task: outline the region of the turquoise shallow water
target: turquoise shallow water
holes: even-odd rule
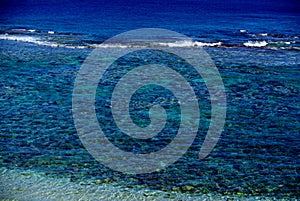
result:
[[[295,0],[267,0],[261,1],[245,0],[211,1],[185,0],[164,1],[146,0],[111,1],[41,0],[11,1],[1,0],[0,6],[0,199],[39,200],[49,199],[92,200],[100,194],[100,198],[111,200],[160,200],[173,197],[173,200],[187,200],[190,195],[194,200],[237,199],[261,200],[268,199],[299,200],[300,134],[300,91],[299,80],[300,58],[299,54],[300,44],[300,4]],[[148,111],[154,102],[163,106],[169,115],[165,130],[153,139],[147,140],[132,139],[119,131],[112,120],[109,102],[107,98],[116,83],[111,77],[119,78],[125,72],[139,65],[165,61],[165,64],[182,73],[193,87],[199,100],[201,118],[198,135],[187,153],[175,163],[165,169],[151,174],[129,175],[113,171],[95,160],[81,143],[75,128],[72,113],[72,95],[76,74],[88,55],[106,39],[126,31],[144,27],[157,27],[176,31],[193,39],[193,43],[163,43],[166,47],[180,45],[190,48],[203,46],[215,63],[224,82],[227,99],[227,114],[224,130],[218,143],[209,156],[203,160],[198,160],[198,154],[209,125],[211,108],[208,91],[202,79],[183,61],[170,55],[161,55],[157,52],[142,52],[139,56],[120,59],[113,70],[107,72],[103,87],[98,86],[96,99],[96,108],[99,124],[105,129],[107,138],[122,150],[137,153],[147,153],[158,150],[168,145],[174,138],[178,129],[179,113],[179,102],[170,91],[157,86],[144,87],[135,93],[130,104],[130,115],[135,123],[143,127],[150,123]],[[64,192],[70,196],[64,198]],[[102,58],[109,61],[113,58]]]
[[[249,48],[244,47],[236,48],[213,47],[205,49],[210,55],[216,64],[224,81],[227,97],[227,119],[221,139],[211,154],[205,160],[198,160],[197,156],[207,125],[207,118],[210,114],[206,99],[207,95],[204,88],[202,93],[204,107],[201,128],[198,136],[191,148],[178,162],[159,172],[133,176],[120,173],[111,170],[102,165],[91,156],[82,145],[77,135],[72,117],[72,92],[76,73],[91,49],[81,49],[55,48],[28,43],[14,41],[0,40],[0,88],[1,97],[0,118],[0,157],[1,166],[11,169],[30,169],[47,175],[54,178],[60,177],[76,183],[87,180],[98,181],[106,183],[115,182],[121,187],[153,189],[194,194],[211,193],[243,196],[256,195],[290,199],[299,197],[299,135],[300,125],[299,121],[300,77],[299,73],[300,61],[299,52],[295,50],[277,50]],[[145,144],[141,144],[142,151],[149,151]],[[126,149],[126,140],[121,142],[120,146]]]

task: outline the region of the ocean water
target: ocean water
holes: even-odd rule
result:
[[[2,170],[0,181],[0,198],[14,198],[21,191],[8,189],[6,170],[12,170],[8,178],[14,178],[15,171],[30,171],[29,177],[35,173],[43,174],[50,182],[57,181],[69,182],[73,184],[96,185],[111,184],[120,189],[141,189],[169,193],[180,193],[200,199],[199,195],[214,195],[216,199],[233,199],[260,196],[256,199],[278,199],[295,200],[299,199],[300,135],[300,72],[300,4],[296,1],[267,0],[261,1],[199,1],[195,0],[183,1],[94,1],[51,1],[1,1],[0,6],[0,123],[0,162]],[[161,28],[173,30],[191,37],[193,42],[185,41],[161,44],[165,46],[192,47],[203,47],[213,60],[219,71],[225,86],[227,101],[227,114],[224,130],[218,143],[209,156],[202,160],[198,160],[197,155],[209,124],[210,108],[209,95],[202,81],[198,93],[202,98],[201,122],[196,140],[186,154],[175,163],[163,170],[150,174],[130,175],[111,170],[95,160],[83,146],[76,132],[72,114],[72,95],[76,74],[89,54],[105,40],[117,34],[137,28]],[[110,124],[100,124],[106,129],[108,138],[124,150],[139,153],[148,153],[160,149],[168,144],[174,136],[178,119],[177,113],[178,103],[168,108],[173,114],[169,128],[159,140],[138,142],[117,133]],[[99,123],[109,121],[109,110],[102,96],[106,92],[99,88],[96,109]],[[133,103],[152,100],[148,95],[155,97],[168,92],[154,86],[154,89],[146,89],[157,93],[145,93],[142,89],[133,96]],[[149,51],[136,60],[119,60],[120,65],[125,63],[129,68],[144,64],[149,55]],[[145,110],[132,114],[135,123],[142,126],[150,124]],[[176,57],[167,61],[172,65],[179,62]],[[129,199],[126,195],[118,192],[118,199]],[[89,194],[86,192],[84,199],[89,200]],[[145,192],[141,197],[150,198]],[[154,59],[157,53],[150,53]],[[118,77],[124,72],[117,72]],[[187,69],[183,64],[182,71]],[[28,185],[24,178],[24,185]],[[33,200],[34,196],[26,200]]]

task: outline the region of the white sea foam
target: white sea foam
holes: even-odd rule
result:
[[[246,30],[242,30],[244,29],[240,30],[238,30],[242,33],[246,33],[248,31]]]
[[[0,40],[9,40],[25,42],[32,43],[39,45],[54,47],[62,47],[75,49],[96,48],[139,48],[160,47],[208,47],[221,46],[222,42],[209,43],[196,41],[186,41],[164,42],[146,42],[126,43],[122,43],[100,44],[93,44],[81,45],[77,45],[58,43],[50,41],[48,41],[37,36],[17,35],[13,35],[9,34],[5,33],[7,34],[1,34],[0,36]]]
[[[9,33],[28,33],[28,32],[32,33],[38,31],[34,29],[17,28],[15,28],[13,29],[5,30]]]
[[[0,39],[5,40],[9,40],[25,42],[32,43],[39,45],[49,46],[53,47],[57,47],[60,45],[58,44],[53,42],[45,41],[41,40],[40,38],[36,37],[21,35],[16,35],[2,34],[1,36],[0,34]]]
[[[56,32],[52,31],[48,31],[48,34],[54,34]]]
[[[278,41],[274,42],[270,42],[270,44],[284,45],[284,46],[293,44],[296,42],[294,41]]]
[[[116,43],[112,43],[114,44],[95,44],[89,45],[89,47],[94,48],[126,48],[135,47],[139,47],[138,45],[126,44]]]
[[[146,42],[134,43],[124,44],[120,43],[104,44],[97,44],[91,45],[91,47],[104,48],[128,48],[132,47],[139,48],[160,47],[206,47],[221,46],[223,42],[208,43],[196,41],[176,41],[174,42]]]
[[[243,43],[244,46],[249,47],[264,47],[268,45],[268,42],[264,41],[250,41]]]
[[[78,45],[71,45],[61,44],[54,42],[43,40],[39,37],[28,36],[24,35],[10,35],[6,33],[7,34],[1,34],[0,36],[0,40],[6,40],[19,41],[23,42],[32,43],[43,46],[56,47],[61,47],[75,49],[83,49],[88,48],[88,46]]]
[[[260,33],[262,34],[257,34],[260,36],[268,36],[268,33]]]
[[[220,46],[223,44],[220,42],[212,43],[208,43],[196,41],[178,41],[174,42],[165,42],[155,43],[153,44],[157,44],[161,46],[172,47],[207,47]]]
[[[31,34],[30,35],[10,34],[6,33],[4,34],[0,34],[0,40],[6,40],[19,41],[29,43],[33,43],[37,45],[53,47],[60,47],[74,49],[100,48],[152,48],[167,47],[190,48],[213,47],[228,47],[221,42],[210,42],[212,43],[206,42],[186,40],[181,40],[169,42],[165,42],[161,41],[160,42],[150,41],[138,41],[126,43],[124,42],[105,44],[84,44],[80,45],[61,42],[60,43],[49,40],[49,36],[45,37],[38,35],[35,36]],[[250,47],[263,48],[265,47],[274,49],[277,46],[283,46],[280,48],[285,48],[290,45],[296,42],[294,41],[251,41],[250,40],[242,44],[246,47]],[[27,30],[27,32],[36,32],[36,30]]]

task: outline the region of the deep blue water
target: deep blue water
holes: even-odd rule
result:
[[[41,171],[56,177],[66,177],[75,182],[87,179],[110,179],[123,185],[192,193],[208,193],[233,194],[241,196],[256,195],[299,198],[300,136],[300,84],[300,4],[296,1],[267,0],[255,1],[195,1],[109,1],[51,1],[1,1],[0,14],[0,153],[0,163],[3,167],[30,169]],[[95,45],[117,34],[134,29],[151,27],[169,29],[186,35],[199,42],[206,43],[222,43],[205,49],[217,66],[223,79],[227,96],[227,116],[224,131],[218,144],[209,157],[201,161],[197,160],[199,145],[207,128],[206,118],[210,117],[209,106],[205,107],[203,125],[200,129],[198,138],[186,155],[165,170],[157,173],[134,176],[122,174],[111,170],[98,163],[83,147],[77,135],[72,116],[72,92],[76,73]],[[129,140],[123,139],[120,146],[130,152],[132,147],[126,147]],[[141,151],[150,151],[146,144],[141,144]],[[187,190],[186,185],[193,186],[193,190]],[[167,144],[168,140],[157,147]],[[100,107],[100,111],[108,109]]]
[[[238,41],[248,40],[243,35],[238,34],[239,30],[247,30],[253,34],[267,33],[282,37],[293,37],[299,34],[300,21],[299,19],[300,7],[297,1],[266,0],[262,1],[245,1],[241,2],[237,0],[225,1],[185,1],[181,0],[171,1],[95,1],[69,1],[7,1],[7,3],[3,3],[0,12],[1,27],[5,29],[18,27],[30,29],[35,29],[47,31],[52,30],[57,32],[87,34],[93,39],[97,41],[102,41],[117,34],[134,29],[151,27],[168,29],[182,33],[197,39],[219,41],[219,40],[234,44]]]

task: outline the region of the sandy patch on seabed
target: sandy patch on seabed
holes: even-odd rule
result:
[[[235,198],[228,196],[206,195],[191,195],[179,193],[170,193],[162,191],[157,191],[144,189],[124,188],[111,184],[104,183],[99,185],[94,183],[88,184],[74,182],[70,182],[68,179],[58,178],[50,178],[40,173],[28,170],[10,170],[6,168],[0,168],[0,200],[36,201],[46,201],[51,200],[56,201],[86,201],[90,200],[93,201],[97,200],[106,201],[150,201],[155,200],[159,201],[170,200],[182,201],[199,200],[256,200],[277,200],[274,198],[252,197],[244,198]]]

